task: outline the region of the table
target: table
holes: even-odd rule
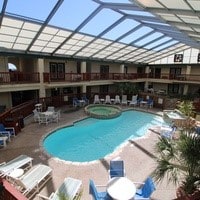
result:
[[[136,192],[136,187],[132,181],[125,177],[114,177],[108,182],[107,187],[107,191],[108,193],[113,199],[118,200],[128,200],[133,198]]]
[[[84,101],[86,100],[78,100],[80,104],[80,106],[84,106],[86,102]]]
[[[105,99],[101,98],[100,101],[102,104],[104,103]]]
[[[140,101],[140,106],[144,106],[143,107],[147,105],[147,101]]]
[[[15,169],[8,175],[13,178],[18,178],[24,174],[24,170],[20,168],[16,169]]]

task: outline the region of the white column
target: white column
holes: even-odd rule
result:
[[[39,94],[39,98],[41,98],[46,97],[46,93],[43,80],[45,79],[43,79],[44,67],[44,59],[38,59],[38,71],[40,75],[40,85]]]
[[[124,73],[124,64],[121,64],[120,67],[120,73]]]
[[[84,61],[82,62],[81,63],[81,73],[86,73],[86,62]]]
[[[186,71],[186,75],[190,75],[191,71],[191,66],[187,65]]]
[[[183,95],[187,95],[188,91],[188,85],[184,85],[183,91]]]

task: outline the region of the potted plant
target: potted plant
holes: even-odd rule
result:
[[[199,191],[200,185],[200,136],[194,133],[193,131],[191,135],[191,129],[189,130],[183,130],[180,136],[179,140],[171,140],[164,138],[160,138],[155,147],[156,152],[158,155],[156,159],[157,166],[153,173],[153,178],[154,176],[155,181],[161,181],[167,175],[168,182],[172,182],[178,185],[177,191],[177,195],[178,199],[183,200],[195,200],[200,199],[200,189]]]
[[[194,109],[193,102],[191,101],[183,101],[179,102],[177,106],[179,111],[180,111],[185,115],[188,117],[190,117],[191,116]]]

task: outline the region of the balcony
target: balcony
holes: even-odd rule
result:
[[[17,84],[34,83],[39,83],[40,81],[39,74],[38,72],[34,73],[30,73],[20,72],[13,71],[15,72],[0,72],[0,84]]]
[[[103,81],[107,80],[114,81],[132,81],[140,79],[144,79],[144,81],[148,79],[151,79],[151,81],[156,80],[160,80],[160,79],[173,82],[181,83],[185,82],[186,83],[196,83],[196,84],[200,83],[200,74],[191,75],[183,74],[174,74],[164,73],[160,74],[148,73],[126,73],[128,74],[122,73],[45,73],[47,72],[43,73],[43,77],[44,83],[66,82],[70,82],[71,83],[75,82],[94,81]],[[0,72],[0,83],[1,85],[10,84],[20,84],[35,83],[39,83],[40,81],[40,76],[39,72],[30,73],[22,72]]]

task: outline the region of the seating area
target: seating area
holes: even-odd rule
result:
[[[119,199],[117,200],[126,199],[137,199],[135,200],[144,199],[150,199],[150,198],[152,194],[155,190],[155,185],[151,177],[149,177],[144,181],[146,182],[135,182],[129,179],[125,174],[124,165],[124,161],[122,160],[112,160],[110,161],[109,172],[109,178],[108,182],[103,185],[96,185],[92,179],[89,180],[89,192],[93,198],[95,200],[106,200]]]
[[[61,113],[60,115],[60,110],[58,110],[56,111],[54,106],[49,106],[45,112],[42,112],[41,109],[35,108],[33,111],[34,116],[33,114],[34,121],[39,123],[40,124],[46,124],[46,125],[53,122],[59,123],[58,122],[60,119]]]

